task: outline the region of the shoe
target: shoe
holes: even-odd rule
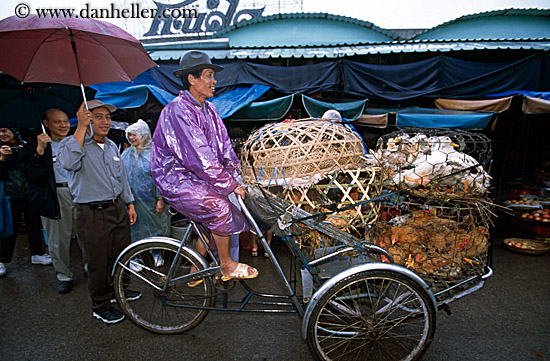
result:
[[[256,250],[252,250],[251,252],[251,256],[253,257],[257,257],[258,255],[258,251]]]
[[[193,288],[197,286],[202,283],[203,283],[203,279],[196,279],[198,280],[190,281],[187,283],[188,287]]]
[[[111,324],[117,323],[123,320],[124,319],[124,315],[112,307],[107,310],[102,312],[93,312],[93,316],[98,319],[104,322],[104,323]]]
[[[73,281],[71,280],[67,281],[59,281],[58,284],[58,293],[61,294],[65,294],[71,291],[73,287]]]
[[[239,262],[235,270],[228,275],[222,275],[221,280],[225,282],[232,279],[238,279],[240,280],[256,278],[259,274],[258,270],[253,267],[247,265]],[[251,275],[250,271],[252,271]]]
[[[0,262],[0,276],[5,276],[7,272],[7,270],[5,266],[5,264]]]
[[[127,301],[132,301],[140,299],[142,295],[140,292],[136,291],[129,290],[125,290],[124,293],[125,293],[125,297]],[[113,304],[117,303],[117,300],[115,296],[113,296],[110,301]]]
[[[264,257],[267,258],[269,257],[269,254],[266,252],[264,252]]]
[[[162,267],[164,264],[165,263],[163,258],[162,255],[158,254],[153,254],[154,263],[155,267]]]
[[[51,258],[49,254],[46,254],[42,255],[32,255],[31,258],[31,262],[32,264],[41,265],[50,265],[52,262]]]

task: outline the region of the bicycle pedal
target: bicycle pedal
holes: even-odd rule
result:
[[[221,277],[221,274],[218,274],[214,276],[213,275],[214,287],[219,290],[227,291],[231,289],[235,286],[236,283],[234,279],[229,280],[227,281],[223,281]]]

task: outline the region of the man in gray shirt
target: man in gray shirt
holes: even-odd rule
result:
[[[37,136],[36,152],[38,156],[35,162],[41,164],[43,168],[50,171],[52,162],[55,179],[54,201],[57,200],[59,213],[53,218],[42,215],[42,222],[46,235],[50,252],[58,281],[58,293],[63,294],[69,292],[73,285],[73,274],[69,267],[70,263],[70,255],[71,237],[73,233],[74,218],[74,209],[73,198],[68,187],[68,179],[71,173],[63,168],[57,160],[60,142],[68,135],[70,128],[69,120],[66,113],[58,109],[53,108],[44,112],[43,123],[49,130],[49,134],[43,133]],[[87,272],[85,246],[77,236],[78,244],[82,251],[85,271]],[[46,154],[45,149],[50,142],[52,159],[48,162],[40,158]]]
[[[68,181],[69,188],[73,196],[77,211],[77,233],[86,246],[88,262],[88,288],[91,296],[93,316],[107,323],[115,323],[123,320],[124,316],[110,305],[113,299],[113,282],[111,271],[118,255],[130,242],[130,226],[137,218],[133,203],[133,199],[116,144],[106,137],[111,126],[111,113],[117,109],[113,106],[95,99],[88,102],[88,110],[84,109],[84,103],[77,112],[78,124],[74,135],[66,138],[59,145],[58,160],[63,167],[71,172]],[[141,293],[127,290],[126,300],[134,300],[141,297]],[[88,135],[88,127],[91,123],[92,134]]]

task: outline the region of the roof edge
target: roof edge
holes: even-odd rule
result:
[[[411,40],[413,40],[418,36],[428,33],[445,26],[462,21],[467,20],[481,18],[485,17],[519,15],[532,16],[541,16],[550,17],[550,9],[526,8],[507,8],[505,9],[495,10],[471,14],[465,15],[446,22],[426,30],[414,36]]]
[[[222,37],[226,34],[234,30],[242,28],[250,25],[284,19],[323,19],[339,21],[353,24],[368,28],[387,36],[392,39],[397,40],[401,39],[392,31],[381,28],[370,22],[350,17],[318,12],[320,13],[282,13],[254,18],[252,19],[242,20],[234,24],[219,31],[211,37],[213,38]]]

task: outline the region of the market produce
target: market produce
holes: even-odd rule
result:
[[[537,248],[531,244],[526,242],[510,240],[510,241],[507,242],[507,245],[517,248],[522,249],[530,249],[534,250]]]
[[[506,202],[510,205],[537,205],[541,204],[536,200],[532,199],[519,199],[515,200],[509,200]]]
[[[520,218],[528,220],[538,221],[545,222],[550,222],[550,209],[538,209],[533,211],[525,212],[521,213]]]

